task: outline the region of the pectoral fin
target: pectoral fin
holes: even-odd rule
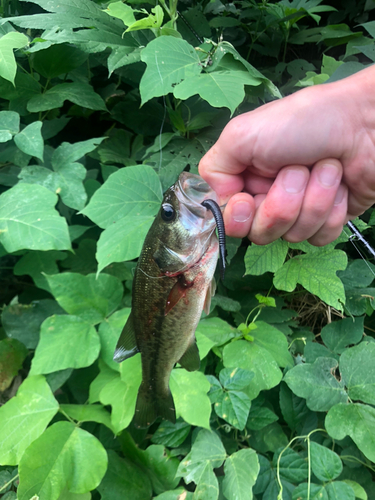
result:
[[[210,312],[211,300],[215,293],[216,289],[216,283],[214,277],[207,289],[205,301],[203,309],[206,314],[208,315]]]
[[[137,346],[134,330],[132,314],[130,314],[121,334],[116,347],[113,358],[117,362],[121,362],[131,357],[140,351]]]
[[[184,354],[180,359],[178,362],[184,368],[189,371],[193,371],[198,370],[200,366],[200,362],[199,351],[196,342],[194,341],[188,348]]]

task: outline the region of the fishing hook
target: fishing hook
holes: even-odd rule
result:
[[[222,213],[220,208],[218,204],[214,200],[210,199],[206,199],[200,204],[207,209],[211,211],[214,217],[216,222],[219,240],[220,264],[220,273],[222,280],[224,280],[226,264],[225,259],[226,250],[225,235],[225,228]]]

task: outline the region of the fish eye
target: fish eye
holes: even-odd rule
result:
[[[161,215],[162,219],[166,222],[171,222],[175,219],[176,215],[176,212],[172,205],[166,203],[162,205],[161,211]]]

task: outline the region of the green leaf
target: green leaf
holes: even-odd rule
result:
[[[21,33],[12,31],[7,33],[0,38],[0,76],[14,84],[15,77],[17,68],[15,58],[13,53],[13,49],[19,49],[25,46],[29,43],[27,36]]]
[[[214,407],[216,414],[234,427],[240,430],[244,430],[247,420],[251,404],[249,397],[244,392],[231,390],[229,391],[222,391],[216,396],[216,400]]]
[[[358,345],[346,350],[342,355],[340,359],[340,371],[346,386],[348,389],[348,394],[351,400],[357,400],[374,405],[375,403],[375,368],[374,364],[375,350],[375,343],[365,341]]]
[[[118,372],[120,366],[117,362],[113,361],[113,356],[117,342],[120,336],[122,330],[127,320],[131,310],[130,308],[124,308],[112,314],[101,323],[98,331],[101,344],[101,357],[109,367]]]
[[[8,339],[0,340],[0,393],[6,390],[11,384],[14,377],[16,376],[28,354],[28,350],[22,343],[15,339]]]
[[[338,275],[344,284],[345,287],[352,287],[361,288],[368,287],[373,282],[374,278],[375,266],[370,262],[360,259],[356,259],[348,264],[347,268],[343,271],[338,273]]]
[[[45,274],[56,274],[60,271],[56,262],[61,261],[67,258],[66,253],[52,250],[47,252],[37,251],[31,251],[24,254],[14,267],[14,274],[18,276],[27,275],[31,276],[36,286],[49,292],[50,290]]]
[[[339,403],[343,403],[347,402],[348,398],[343,381],[337,380],[333,374],[337,366],[337,362],[334,358],[320,357],[312,364],[306,363],[302,365],[297,365],[286,373],[284,380],[295,394],[306,399],[306,403],[309,408],[314,411],[327,411],[335,405]]]
[[[98,487],[102,500],[147,500],[152,498],[152,488],[147,474],[139,467],[128,459],[120,458],[113,450],[108,450],[108,469],[102,481]]]
[[[98,262],[98,273],[112,262],[120,262],[132,260],[136,258],[140,255],[145,238],[154,220],[154,216],[128,216],[114,223],[102,232],[98,242],[96,257]]]
[[[39,340],[39,334],[41,325],[46,318],[54,314],[64,314],[63,309],[58,305],[56,301],[49,299],[43,299],[27,304],[16,304],[4,307],[1,319],[4,329],[8,337],[16,339],[23,343],[28,349],[35,349]]]
[[[150,14],[146,17],[134,22],[127,28],[126,32],[139,30],[146,29],[152,29],[159,28],[162,23],[164,15],[163,11],[159,4],[155,6],[155,7],[151,9],[152,14]]]
[[[81,368],[91,365],[99,355],[100,347],[100,341],[94,327],[77,316],[69,315],[64,315],[60,316],[53,316],[45,320],[41,327],[40,340],[36,350],[32,363],[31,374],[45,374],[68,368]]]
[[[290,448],[288,448],[282,453],[281,458],[278,453],[275,453],[273,461],[274,467],[279,470],[280,476],[282,478],[293,483],[300,483],[308,478],[308,465],[307,460],[303,458],[296,452]],[[279,464],[277,463],[279,458]]]
[[[336,271],[345,269],[347,262],[347,257],[344,251],[324,248],[307,254],[296,256],[289,260],[275,273],[274,280],[275,287],[280,290],[293,291],[298,283],[311,293],[315,295],[328,304],[342,311],[342,304],[345,303],[345,294],[343,285],[341,281],[336,275]]]
[[[223,482],[223,493],[228,500],[250,500],[253,498],[252,493],[252,488],[256,481],[260,468],[256,452],[250,449],[242,449],[228,457],[225,462],[224,469],[225,476]]]
[[[340,457],[334,452],[328,448],[317,443],[311,441],[310,446],[311,467],[313,472],[317,478],[323,482],[331,481],[339,476],[343,470],[343,466]]]
[[[95,222],[99,227],[108,228],[114,223],[125,217],[136,216],[152,216],[156,214],[159,209],[162,198],[162,193],[159,179],[157,175],[151,167],[143,165],[138,165],[124,168],[112,174],[100,189],[96,191],[87,207],[81,212]]]
[[[194,95],[199,94],[201,98],[205,100],[213,107],[227,107],[233,113],[243,100],[245,96],[244,85],[248,85],[257,86],[261,84],[261,80],[255,79],[248,73],[244,71],[214,71],[214,72],[190,75],[174,87],[173,93],[176,98],[185,100]]]
[[[20,118],[19,114],[13,111],[0,111],[0,144],[11,140],[13,136],[19,132]]]
[[[107,469],[107,454],[101,443],[91,434],[69,422],[57,422],[50,427],[35,441],[28,448],[22,458],[19,466],[20,482],[18,490],[18,500],[30,500],[31,495],[37,495],[40,500],[57,500],[64,488],[68,487],[70,492],[80,494],[86,493],[99,485]]]
[[[356,403],[358,404],[339,404],[332,407],[329,411],[326,417],[325,424],[326,429],[330,436],[338,440],[342,440],[346,435],[350,436],[365,456],[371,461],[375,462],[375,409],[367,405]]]
[[[344,479],[343,482],[350,486],[353,490],[355,494],[355,497],[360,499],[361,500],[368,500],[368,496],[365,490],[361,485],[354,481],[348,479]]]
[[[58,410],[58,404],[54,397],[48,384],[43,376],[35,376],[25,379],[18,390],[17,395],[0,407],[0,419],[2,423],[0,430],[0,440],[1,444],[0,453],[0,464],[17,465],[24,452],[32,442],[40,436]],[[9,433],[9,429],[14,430]]]
[[[359,318],[347,318],[337,321],[332,322],[323,327],[321,332],[321,336],[326,346],[332,351],[338,354],[342,354],[347,346],[360,342],[363,336],[364,326],[364,316]]]
[[[247,422],[246,427],[251,430],[259,430],[276,421],[280,418],[276,415],[273,411],[266,407],[259,407],[253,403],[252,403],[249,415]]]
[[[113,49],[107,61],[109,76],[117,69],[122,67],[128,65],[141,61],[141,54],[142,48],[126,47],[121,47],[121,46]],[[124,6],[127,5],[117,2]]]
[[[329,500],[328,495],[323,485],[320,485],[312,483],[308,484],[309,483],[302,483],[295,488],[293,492],[292,500]]]
[[[170,36],[162,36],[150,42],[141,54],[141,60],[147,64],[146,70],[142,78],[140,84],[140,92],[143,104],[148,101],[153,97],[157,97],[165,95],[173,91],[173,85],[178,83],[186,78],[198,75],[201,71],[200,61],[197,53],[191,45],[184,40]]]
[[[170,380],[170,386],[176,409],[176,415],[182,417],[187,423],[209,429],[209,421],[211,413],[211,405],[210,400],[207,394],[210,388],[210,384],[202,372],[189,372],[184,369],[173,369]]]
[[[111,417],[108,411],[101,405],[95,404],[91,405],[87,404],[83,405],[73,404],[60,404],[60,410],[70,417],[75,420],[79,423],[86,422],[95,422],[103,424],[107,426],[112,431],[111,421]]]
[[[92,404],[100,401],[100,393],[103,388],[109,383],[118,378],[118,373],[110,368],[99,358],[98,364],[100,372],[91,383],[89,389],[89,396],[88,403]]]
[[[355,495],[353,490],[350,485],[349,485],[344,482],[340,481],[335,481],[330,483],[325,486],[328,496],[328,500],[355,500]]]
[[[42,134],[41,135],[42,121],[35,121],[25,127],[22,131],[15,135],[14,140],[18,148],[26,154],[36,157],[43,161],[44,144]]]
[[[22,249],[43,250],[59,250],[70,249],[70,240],[66,220],[58,214],[54,207],[57,202],[57,196],[41,186],[24,184],[19,184],[0,195],[0,241],[9,253]]]
[[[34,70],[46,78],[51,79],[61,75],[65,75],[82,65],[88,59],[88,54],[78,48],[71,45],[63,44],[57,44],[59,45],[54,45],[44,50],[34,53],[31,58],[32,65]]]
[[[199,479],[197,477],[197,485],[193,495],[193,500],[218,500],[219,492],[219,486],[217,478],[213,471],[211,463],[207,463],[200,471]]]
[[[155,493],[158,493],[175,488],[178,484],[179,480],[176,476],[179,463],[178,459],[169,457],[166,453],[165,447],[161,445],[151,445],[143,452],[143,458],[144,464],[147,469],[147,473],[151,481]]]
[[[198,483],[200,476],[207,465],[209,465],[213,468],[217,468],[221,466],[226,457],[226,453],[220,438],[217,434],[209,430],[204,429],[199,431],[190,452],[180,464],[176,476],[179,477],[184,477],[186,483],[190,483],[192,481]]]
[[[70,314],[78,316],[83,320],[91,324],[95,324],[101,322],[117,308],[120,303],[123,292],[123,288],[120,281],[113,276],[106,274],[102,274],[97,277],[94,273],[84,276],[77,273],[67,273],[69,272],[46,277],[52,293],[63,309]]]
[[[163,420],[156,431],[154,433],[151,439],[153,443],[158,444],[162,444],[170,448],[175,448],[181,445],[189,434],[191,427],[190,425],[182,420],[178,421],[174,424],[166,420]]]
[[[243,340],[239,340],[225,346],[223,352],[223,358],[224,366],[229,368],[238,367],[254,372],[254,377],[246,391],[251,399],[255,399],[261,390],[270,389],[278,384],[282,378],[282,374],[272,354],[265,349],[256,344]]]
[[[100,96],[95,92],[91,86],[85,83],[73,82],[75,83],[63,83],[52,87],[43,94],[33,96],[27,103],[27,110],[31,113],[47,111],[53,109],[62,107],[66,99],[84,108],[106,111],[106,105]]]
[[[129,5],[125,4],[120,1],[112,3],[108,5],[107,9],[105,10],[109,15],[122,20],[127,27],[132,24],[136,21],[133,9]]]
[[[273,357],[280,367],[293,366],[293,359],[288,349],[288,343],[285,336],[281,331],[265,322],[261,321],[258,321],[254,324],[258,327],[250,333],[254,338],[254,344],[268,351]]]
[[[70,207],[79,210],[83,208],[87,199],[87,195],[83,183],[87,173],[86,169],[81,164],[75,162],[86,154],[92,151],[101,143],[104,138],[96,138],[84,141],[71,144],[63,142],[54,152],[51,161],[54,172],[47,168],[36,165],[28,166],[23,168],[19,176],[22,182],[41,185],[53,192],[60,195],[63,202]]]
[[[254,376],[253,372],[239,368],[235,368],[233,369],[229,368],[225,368],[220,371],[219,378],[221,383],[225,389],[230,390],[240,390],[244,388],[249,385]]]
[[[223,320],[214,316],[213,318],[205,318],[201,320],[198,324],[196,332],[197,340],[199,346],[199,334],[207,338],[207,339],[211,341],[212,345],[220,345],[225,344],[229,340],[235,336],[235,330],[230,324]],[[204,357],[203,355],[201,359]]]
[[[121,376],[116,375],[100,390],[99,399],[102,404],[112,406],[112,411],[111,420],[114,431],[116,434],[128,426],[133,418],[138,390],[142,378],[141,371],[140,355],[136,355],[131,358],[124,361],[120,366]]]

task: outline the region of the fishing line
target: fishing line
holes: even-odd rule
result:
[[[357,238],[363,243],[365,242],[366,243],[365,247],[369,250],[372,255],[375,255],[375,251],[374,250],[367,241],[366,241],[361,233],[355,227],[349,220],[347,224],[347,225],[353,232],[353,234],[349,235],[345,230],[345,226],[343,229],[344,233],[347,235],[349,240],[352,244],[372,274],[375,276],[375,273],[368,263],[366,258],[362,253],[357,245],[355,244],[354,239]],[[360,238],[357,236],[360,235]],[[354,229],[351,228],[354,227]]]
[[[164,125],[166,118],[167,107],[166,104],[165,97],[163,94],[162,98],[163,98],[164,113],[161,125],[159,132],[159,153],[160,151],[159,159],[159,163],[158,172],[160,172],[162,161],[163,156],[162,149],[161,137]],[[158,62],[157,57],[157,53],[155,53],[155,61],[158,73],[162,84],[163,84],[163,78],[160,71]]]
[[[226,264],[225,257],[226,251],[225,232],[225,228],[222,213],[220,207],[214,200],[208,199],[202,202],[201,205],[207,209],[211,211],[215,219],[218,233],[219,241],[220,263],[220,272],[222,280],[224,280]]]
[[[177,13],[178,15],[184,23],[197,39],[201,45],[202,43],[203,45],[204,41],[193,28],[183,15],[177,10]]]

